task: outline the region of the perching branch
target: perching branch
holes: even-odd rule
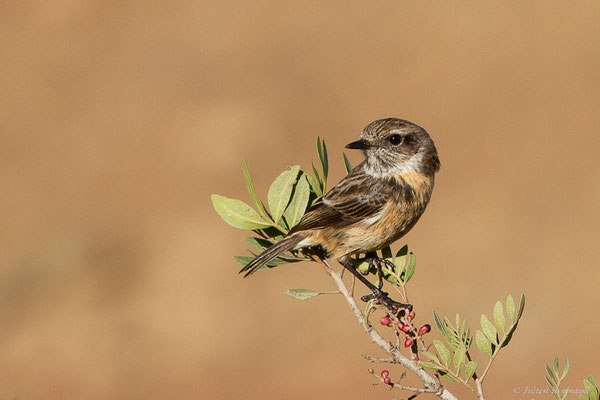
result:
[[[426,392],[434,394],[441,399],[446,400],[456,400],[458,399],[440,383],[415,362],[403,355],[398,348],[393,346],[380,335],[373,327],[368,325],[354,298],[350,293],[339,273],[329,266],[326,260],[319,260],[324,266],[326,271],[331,277],[346,301],[359,324],[370,337],[373,343],[377,344],[383,351],[392,356],[393,360],[415,374],[421,381],[424,387],[422,388],[400,387],[404,389],[420,393]],[[399,387],[402,385],[395,385]]]

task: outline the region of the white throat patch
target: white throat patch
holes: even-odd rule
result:
[[[391,166],[385,166],[378,164],[374,165],[369,163],[370,162],[365,163],[365,172],[369,175],[376,178],[380,178],[399,173],[418,173],[423,161],[424,155],[422,151],[420,151],[397,164]]]

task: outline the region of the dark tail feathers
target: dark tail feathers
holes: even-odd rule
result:
[[[245,271],[244,277],[247,277],[257,271],[258,269],[286,251],[290,250],[299,243],[303,239],[298,235],[293,235],[282,240],[265,250],[238,272],[243,274]]]

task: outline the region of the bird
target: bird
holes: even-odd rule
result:
[[[375,253],[399,239],[411,230],[423,214],[431,198],[436,173],[440,170],[440,162],[434,142],[425,129],[412,122],[397,118],[383,118],[370,123],[362,131],[358,140],[348,144],[344,148],[361,150],[365,159],[355,167],[337,184],[328,191],[309,208],[300,220],[283,239],[266,249],[240,270],[246,278],[264,265],[286,251],[304,249],[317,252],[324,258],[336,260],[372,290],[372,295],[361,297],[365,301],[374,297],[388,307],[400,305],[406,307],[411,305],[392,301],[382,289],[381,259]],[[379,270],[379,286],[377,287],[362,275],[350,262],[351,257],[364,254],[370,265],[374,261]]]

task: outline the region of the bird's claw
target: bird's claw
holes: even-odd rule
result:
[[[398,312],[401,309],[405,309],[410,312],[413,308],[412,304],[407,303],[403,303],[392,300],[388,295],[388,293],[377,290],[370,294],[362,296],[361,299],[363,302],[367,302],[372,299],[377,299],[379,303],[386,307],[386,308],[394,313]]]

